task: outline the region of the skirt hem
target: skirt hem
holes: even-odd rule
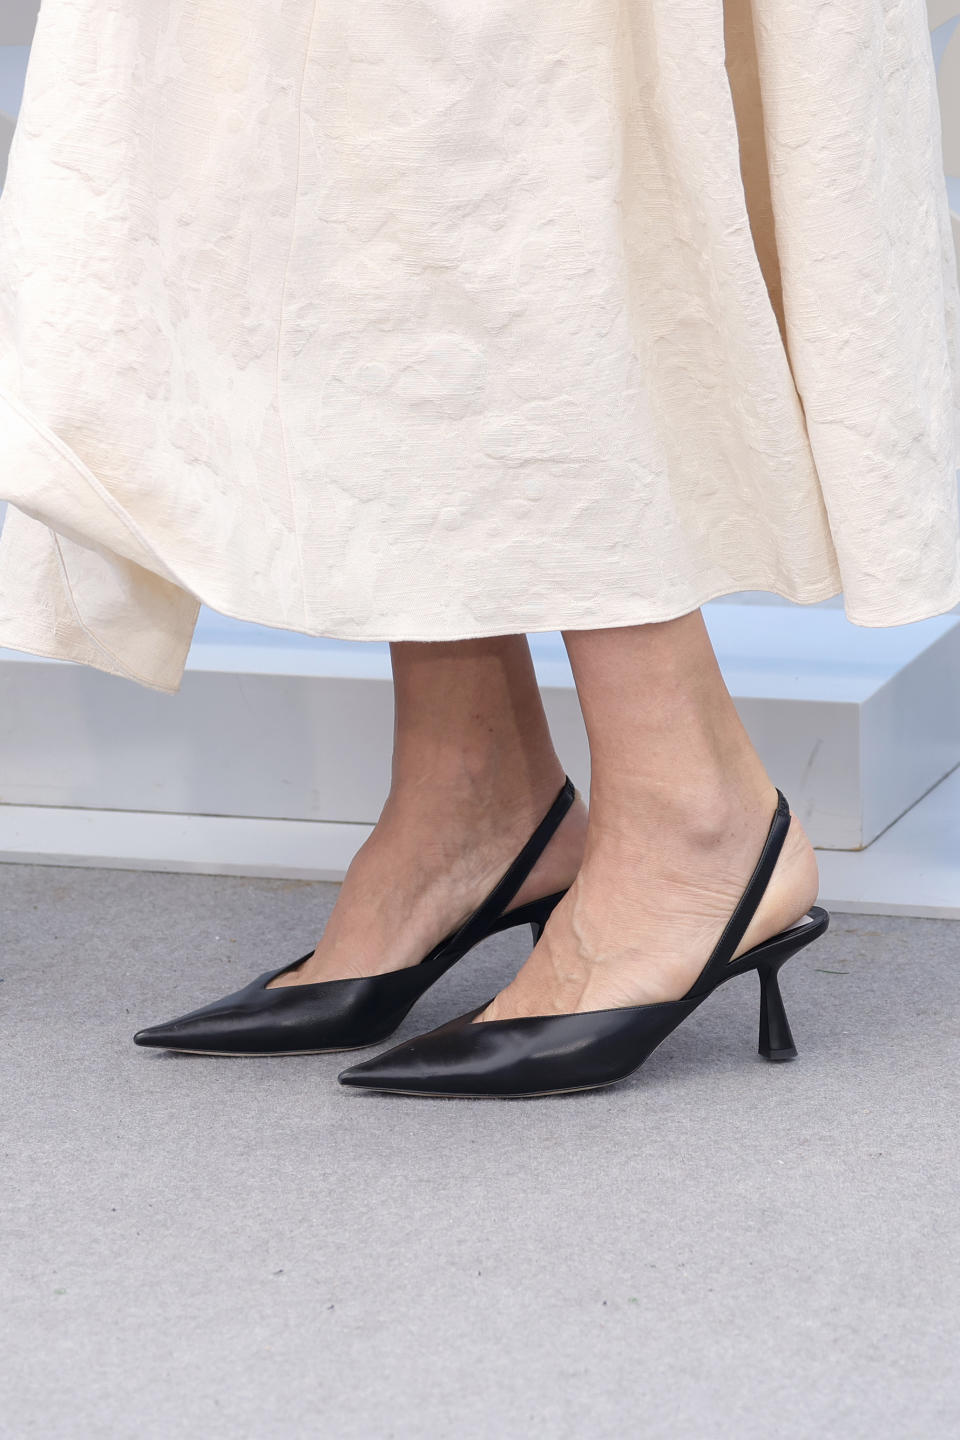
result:
[[[815,605],[843,593],[832,583],[802,595],[745,579],[729,586],[709,592],[688,605],[670,612],[611,618],[600,624],[565,623],[561,620],[551,623],[524,623],[498,629],[487,626],[474,630],[456,627],[449,633],[395,632],[359,635],[345,633],[339,628],[298,628],[280,625],[259,615],[242,613],[241,609],[213,605],[200,595],[194,596],[197,602],[228,618],[310,638],[341,640],[357,643],[449,643],[517,634],[560,633],[564,631],[617,629],[635,625],[665,623],[691,613],[712,601],[743,592],[766,592],[795,605]],[[17,618],[0,616],[0,647],[55,660],[81,664],[121,677],[166,694],[177,694],[181,687],[182,678],[176,683],[162,683],[135,672],[110,652],[104,650],[99,658],[79,661],[68,653],[66,646],[46,645],[16,634]],[[943,602],[933,602],[903,617],[887,620],[861,618],[845,611],[845,617],[860,628],[888,628],[920,622],[947,614],[960,604],[960,586],[954,593]],[[117,663],[110,665],[107,655]]]
[[[596,597],[559,603],[548,621],[514,608],[512,615],[472,625],[454,620],[444,626],[435,616],[421,623],[408,617],[374,631],[337,622],[286,623],[266,606],[249,611],[174,567],[66,442],[47,427],[23,403],[0,391],[7,408],[0,444],[7,476],[41,476],[41,483],[9,487],[18,535],[0,538],[0,561],[10,561],[13,576],[0,572],[0,646],[53,659],[78,662],[171,695],[179,691],[200,604],[232,619],[311,637],[366,642],[450,643],[505,635],[614,628],[668,622],[719,598],[747,591],[764,591],[796,605],[816,604],[844,593],[836,571],[816,583],[792,586],[779,576],[744,572],[665,606],[610,599],[608,613],[598,622]],[[843,607],[847,620],[863,628],[884,628],[934,618],[960,604],[960,576],[945,594],[894,612],[888,607],[873,608],[869,613]],[[98,538],[82,533],[93,515],[101,533]],[[52,516],[64,517],[63,528],[49,524]]]

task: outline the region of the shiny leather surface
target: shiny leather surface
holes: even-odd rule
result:
[[[599,1087],[622,1080],[638,1068],[672,1031],[707,998],[707,993],[688,996],[675,1002],[553,1016],[473,1023],[485,1005],[342,1072],[338,1079],[345,1086],[397,1093],[446,1096],[524,1097]],[[740,957],[723,980],[800,949],[827,929],[827,912],[813,906],[811,924],[782,933]]]
[[[472,1023],[485,1006],[342,1072],[338,1080],[346,1086],[403,1094],[519,1098],[593,1088],[614,1083],[638,1069],[655,1049],[720,983],[755,968],[762,980],[761,1051],[769,1058],[785,1058],[794,1051],[791,1040],[771,1047],[769,1040],[770,1015],[774,1012],[786,1036],[790,1035],[782,1005],[772,1010],[777,971],[790,956],[823,934],[829,923],[828,913],[818,905],[810,908],[809,919],[775,935],[731,961],[769,881],[789,827],[789,805],[778,790],[778,804],[757,865],[729,921],[696,981],[682,999],[667,1003],[561,1015]],[[769,1037],[764,1050],[764,1027]]]
[[[134,1042],[145,1047],[193,1049],[204,1052],[264,1054],[359,1047],[387,1038],[426,989],[459,957],[450,955],[444,963],[435,961],[382,975],[268,989],[269,982],[291,966],[264,972],[243,988],[169,1022],[136,1033]]]
[[[344,1085],[421,1094],[519,1096],[555,1093],[570,1089],[591,1088],[613,1083],[633,1070],[700,1002],[683,1000],[669,1004],[471,1024],[480,1008],[370,1060],[349,1068],[339,1078]]]
[[[268,989],[269,981],[309,958],[309,954],[280,968],[266,971],[239,990],[163,1024],[140,1030],[133,1038],[138,1046],[228,1055],[281,1055],[354,1048],[379,1043],[390,1036],[422,994],[483,938],[516,925],[531,924],[536,937],[565,890],[505,911],[572,803],[576,792],[572,781],[568,776],[543,820],[490,893],[461,925],[434,946],[418,965],[380,975]]]

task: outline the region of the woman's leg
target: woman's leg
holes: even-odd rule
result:
[[[517,977],[484,1012],[483,1021],[656,1002],[681,997],[697,977],[753,871],[776,806],[776,792],[741,723],[723,681],[699,610],[672,622],[600,630],[564,632],[592,751],[589,820],[584,860],[573,886],[552,914],[536,947]],[[802,917],[818,895],[818,871],[811,845],[795,816],[768,889],[737,954]]]
[[[500,877],[550,807],[565,777],[552,743],[525,636],[515,635],[456,642],[403,642],[390,645],[396,699],[391,788],[376,827],[354,857],[314,955],[304,965],[277,978],[276,984],[297,984],[380,973],[416,963],[477,906]],[[578,796],[508,909],[564,888],[573,881],[581,860],[587,825],[585,802]]]

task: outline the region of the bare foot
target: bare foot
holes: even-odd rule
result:
[[[476,1022],[605,1009],[680,999],[698,977],[753,872],[774,811],[772,805],[764,812],[732,815],[686,836],[645,833],[642,817],[631,837],[602,833],[588,844],[585,860],[569,892],[554,910],[534,950],[514,980],[490,1004]],[[819,879],[815,853],[795,815],[770,881],[736,955],[801,919],[817,898]]]
[[[496,785],[455,788],[424,785],[406,799],[391,795],[374,830],[352,860],[319,943],[309,959],[271,981],[271,988],[380,974],[417,964],[436,944],[464,921],[495,885],[550,808],[564,779],[562,769],[535,795],[499,776]],[[507,910],[566,888],[573,880],[581,862],[587,826],[586,806],[579,792]]]

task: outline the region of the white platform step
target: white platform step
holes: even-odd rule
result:
[[[747,729],[771,775],[799,814],[815,846],[854,850],[868,845],[960,762],[960,618],[955,613],[905,626],[870,629],[852,625],[839,609],[768,606],[718,605],[704,607],[706,622],[728,686]]]
[[[341,881],[354,854],[372,829],[369,825],[211,816],[0,805],[0,862],[254,876],[289,879]]]
[[[821,901],[827,909],[856,913],[960,919],[960,768],[932,790],[866,849],[858,852],[823,851],[818,854],[821,878]],[[958,935],[958,978],[960,974],[960,939]]]
[[[42,807],[0,806],[0,861],[338,881],[371,828],[367,825],[83,810]],[[821,877],[820,901],[829,911],[960,918],[960,769],[956,770],[866,849],[858,852],[818,851]]]
[[[0,804],[15,806],[373,825],[389,787],[393,709],[388,645],[340,642],[265,632],[212,615],[198,631],[180,694],[169,697],[86,667],[0,650],[3,744],[0,748]],[[948,615],[908,626],[873,630],[851,626],[839,609],[727,603],[704,607],[707,621],[728,684],[760,754],[818,846],[853,850],[867,844],[960,762],[960,616]],[[529,637],[548,717],[563,764],[584,794],[589,789],[589,755],[576,693],[560,634],[548,633]]]

